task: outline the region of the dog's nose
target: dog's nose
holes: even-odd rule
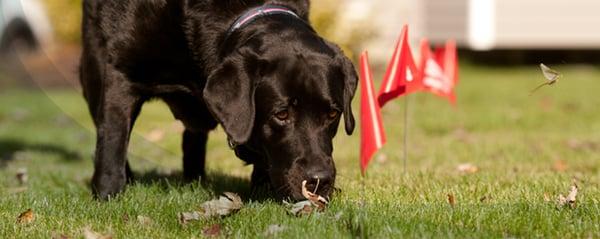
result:
[[[334,176],[332,172],[325,170],[312,170],[307,172],[308,180],[307,178],[308,184],[308,188],[311,188],[308,190],[315,190],[315,188],[320,187],[327,185],[329,185],[333,180]]]

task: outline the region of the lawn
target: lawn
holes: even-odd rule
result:
[[[358,164],[359,135],[345,136],[342,129],[336,138],[334,155],[338,171],[337,185],[340,189],[324,213],[300,217],[290,215],[280,201],[262,197],[249,189],[250,166],[246,166],[227,148],[223,131],[219,129],[212,133],[208,148],[207,166],[209,181],[206,185],[182,183],[179,177],[181,160],[180,139],[181,125],[175,122],[166,106],[158,101],[145,105],[132,137],[129,158],[138,179],[120,196],[107,203],[92,199],[89,187],[95,138],[93,127],[82,97],[75,89],[34,90],[28,89],[0,89],[0,238],[42,238],[57,237],[80,238],[85,228],[117,238],[202,238],[204,229],[216,224],[221,225],[220,238],[280,237],[285,238],[343,238],[363,236],[373,238],[514,238],[600,238],[600,111],[600,69],[587,66],[568,65],[556,67],[566,77],[554,86],[545,88],[530,97],[528,91],[544,80],[536,66],[494,68],[464,64],[461,70],[461,81],[457,90],[458,102],[456,108],[434,95],[422,93],[411,95],[409,103],[409,155],[406,170],[403,165],[404,98],[388,104],[382,111],[389,142],[371,163],[366,179],[361,179]],[[240,193],[245,206],[233,215],[180,225],[177,213],[195,210],[203,202],[214,198],[224,191]],[[567,194],[574,180],[579,187],[576,208],[559,208],[555,201],[559,194]],[[17,223],[17,216],[30,208],[34,211],[35,220],[28,224]],[[479,167],[476,173],[460,173],[456,168],[465,162]],[[26,168],[29,180],[21,186],[15,175]],[[284,227],[279,233],[267,235],[267,228],[275,223]],[[137,216],[147,217],[151,221],[140,223]],[[454,196],[454,205],[448,202],[448,193]]]

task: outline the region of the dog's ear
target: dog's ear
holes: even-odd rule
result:
[[[225,59],[223,63],[215,70],[209,76],[203,92],[203,98],[209,109],[217,120],[222,126],[227,134],[231,143],[238,145],[246,143],[250,137],[252,132],[255,120],[255,101],[254,97],[256,86],[257,77],[253,71],[248,69],[257,69],[257,65],[259,60],[256,55],[250,56],[241,56],[244,54],[236,54]]]
[[[343,115],[345,123],[345,129],[347,134],[350,135],[353,133],[355,126],[355,120],[353,115],[351,103],[356,91],[358,82],[358,77],[355,69],[351,61],[347,57],[340,53],[337,60],[341,61],[341,65],[344,75],[344,79],[343,108]]]
[[[337,45],[324,39],[325,44],[327,44],[335,54],[335,59],[341,67],[344,79],[343,84],[344,84],[343,99],[343,114],[345,126],[345,130],[348,135],[350,135],[353,133],[355,126],[355,121],[354,116],[352,111],[352,107],[351,103],[356,91],[358,82],[358,76],[353,64],[348,57],[346,57],[342,49]]]

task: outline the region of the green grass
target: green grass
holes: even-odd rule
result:
[[[577,238],[600,238],[600,96],[600,71],[596,68],[580,66],[565,66],[559,69],[566,78],[554,86],[545,88],[529,97],[529,90],[544,80],[537,67],[493,68],[465,65],[461,70],[457,107],[453,108],[446,101],[429,94],[419,93],[410,97],[409,161],[406,174],[403,168],[402,153],[404,98],[391,103],[382,110],[389,142],[370,166],[363,190],[358,165],[359,135],[345,136],[342,129],[335,140],[335,158],[338,170],[337,185],[341,190],[324,213],[307,217],[290,216],[280,202],[256,197],[250,192],[248,178],[252,166],[246,166],[227,148],[222,130],[213,131],[209,145],[207,165],[211,182],[206,186],[182,184],[178,178],[181,163],[180,126],[175,123],[166,106],[159,102],[146,105],[136,127],[130,148],[130,161],[139,179],[114,201],[100,202],[93,200],[88,186],[92,171],[92,155],[95,143],[94,131],[82,98],[75,90],[57,90],[37,91],[13,89],[0,89],[0,238],[45,238],[61,234],[80,238],[85,227],[120,238],[200,238],[203,228],[217,223],[223,226],[221,237],[233,238],[262,237],[270,224],[280,224],[286,227],[276,237],[291,238],[340,238],[366,236],[373,238],[429,237],[456,238],[504,238],[508,237]],[[243,209],[231,216],[179,225],[177,213],[195,209],[222,191],[238,191],[246,203]],[[577,207],[558,209],[554,201],[558,193],[566,194],[575,177],[580,188]],[[29,180],[26,191],[16,192],[19,187],[15,175],[19,168],[28,168]],[[34,210],[37,219],[29,225],[16,224],[17,215],[29,208]],[[470,162],[480,168],[479,172],[465,175],[456,171],[456,165]],[[165,133],[156,143],[144,138],[159,130]],[[150,217],[153,221],[150,225],[142,225],[135,220],[138,215]],[[450,206],[446,198],[449,193],[456,196],[456,206]],[[555,162],[564,162],[566,170],[555,170]],[[544,200],[545,194],[552,198],[551,203]]]

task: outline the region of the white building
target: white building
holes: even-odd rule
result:
[[[388,58],[391,53],[393,46],[403,24],[410,24],[410,37],[413,48],[417,48],[419,39],[426,37],[433,43],[440,43],[451,38],[455,39],[460,47],[476,50],[509,49],[600,49],[600,0],[437,0],[347,0],[348,4],[344,16],[352,21],[360,17],[367,17],[374,21],[372,27],[376,29],[379,34],[377,38],[366,46],[375,60],[379,61],[381,57]]]

